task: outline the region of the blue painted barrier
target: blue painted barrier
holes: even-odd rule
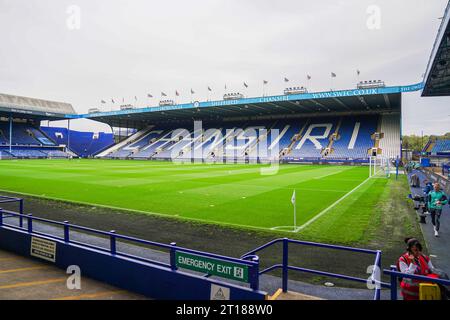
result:
[[[407,274],[398,272],[396,266],[392,265],[389,270],[383,270],[384,274],[390,275],[390,284],[391,296],[391,300],[397,300],[397,289],[398,277],[416,280],[420,280],[427,283],[432,283],[439,284],[445,286],[450,286],[450,280],[430,278],[431,277],[417,275],[413,274]]]
[[[381,282],[380,278],[381,268],[381,250],[373,250],[334,245],[295,240],[286,238],[279,238],[281,239],[276,239],[249,252],[248,252],[241,257],[244,258],[249,255],[254,255],[257,253],[278,243],[282,243],[283,247],[283,259],[282,264],[275,264],[259,272],[260,275],[270,272],[277,269],[282,269],[282,288],[283,292],[288,292],[288,271],[290,270],[314,274],[331,277],[348,280],[361,283],[367,283],[368,281],[375,286],[374,300],[380,300],[381,296],[381,288],[383,287],[387,288],[390,284]],[[374,266],[371,276],[367,279],[316,270],[298,267],[289,265],[288,261],[289,249],[289,243],[293,244],[326,248],[360,253],[371,254],[375,256]]]
[[[58,267],[66,268],[70,265],[78,265],[85,275],[104,282],[157,299],[186,299],[205,300],[210,298],[211,284],[230,288],[230,298],[234,300],[245,299],[259,300],[266,298],[266,293],[258,290],[260,275],[282,268],[282,288],[285,293],[288,289],[288,274],[290,270],[338,278],[363,283],[370,282],[375,285],[374,299],[379,301],[381,287],[390,288],[389,284],[381,282],[379,275],[381,268],[381,251],[295,240],[284,238],[276,239],[245,254],[240,258],[236,258],[179,247],[176,243],[165,244],[118,234],[113,230],[108,232],[71,224],[67,221],[61,222],[46,219],[6,210],[0,209],[0,247],[7,250],[26,256],[30,256],[31,241],[33,237],[53,241],[56,246],[56,258],[54,262]],[[327,248],[337,250],[370,254],[375,256],[374,268],[369,280],[345,275],[298,267],[289,265],[288,261],[289,253],[289,244]],[[242,265],[248,268],[248,281],[250,288],[231,284],[223,281],[210,279],[211,274],[199,275],[180,271],[176,262],[176,256],[179,252],[209,259]],[[170,262],[165,263],[125,253],[118,250],[117,244],[119,240],[140,245],[152,246],[169,252]],[[279,243],[283,244],[283,259],[282,264],[277,264],[260,271],[258,252]],[[109,247],[105,248],[88,243],[72,240],[71,231],[87,232],[103,238],[109,239]],[[63,228],[63,236],[39,232],[32,227],[34,221]],[[15,217],[26,221],[26,227],[21,223],[17,226],[4,220],[4,216]],[[23,210],[23,201],[21,201],[21,210]]]
[[[35,258],[31,254],[31,245],[33,238],[48,240],[56,246],[54,265],[64,269],[71,265],[78,265],[84,275],[100,281],[156,299],[193,300],[209,300],[211,296],[211,286],[215,285],[229,289],[231,300],[262,300],[266,299],[266,293],[258,290],[258,262],[228,257],[165,244],[158,243],[117,234],[113,232],[106,232],[70,224],[66,221],[63,223],[0,209],[0,248],[25,256]],[[251,288],[244,287],[213,279],[181,271],[173,268],[174,262],[167,264],[119,252],[116,246],[117,239],[169,249],[175,252],[186,252],[220,260],[248,265],[251,271],[250,282]],[[86,243],[81,243],[70,239],[70,232],[74,229],[90,232],[110,238],[110,248],[106,249]],[[62,227],[64,231],[64,237],[41,233],[33,229],[33,220]],[[3,219],[4,214],[19,217],[23,216],[26,220],[26,228],[8,223]]]

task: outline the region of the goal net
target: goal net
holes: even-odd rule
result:
[[[390,176],[391,165],[390,160],[389,158],[380,156],[375,156],[377,157],[370,157],[369,160],[369,177],[385,178],[389,178]]]

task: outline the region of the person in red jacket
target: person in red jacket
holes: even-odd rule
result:
[[[400,272],[404,273],[431,277],[432,278],[438,278],[438,276],[434,273],[435,269],[431,262],[430,258],[422,253],[422,246],[418,240],[414,238],[406,238],[405,241],[407,245],[407,251],[399,258],[397,266]],[[406,278],[402,278],[400,286],[402,295],[404,300],[419,300],[419,285],[421,281]]]

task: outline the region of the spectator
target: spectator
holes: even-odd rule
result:
[[[433,277],[434,278],[439,277],[433,273],[435,269],[431,262],[430,258],[422,253],[422,246],[418,240],[414,238],[406,238],[405,242],[407,246],[406,252],[400,257],[397,263],[397,269],[402,273]],[[407,278],[402,278],[400,283],[401,291],[404,300],[419,300],[419,285],[421,281]]]
[[[412,174],[410,178],[411,182],[411,187],[416,188],[416,187],[419,188],[420,186],[420,180],[417,174]]]
[[[435,183],[433,186],[435,189],[428,194],[428,209],[431,215],[432,222],[434,229],[435,237],[439,237],[440,221],[442,211],[442,207],[448,203],[448,199],[444,192],[442,192],[439,183]]]
[[[425,198],[426,199],[428,199],[428,196],[431,191],[433,191],[434,188],[432,182],[429,182],[431,181],[425,179],[424,182],[425,186],[423,190]],[[425,200],[424,209],[424,214],[428,214],[429,212],[428,206],[428,202],[429,201]]]
[[[425,179],[424,181],[423,181],[425,185],[425,189],[424,187],[423,191],[426,196],[433,190],[433,186],[432,182],[429,182],[431,181]]]

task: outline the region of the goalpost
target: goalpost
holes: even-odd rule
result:
[[[375,156],[377,157],[369,157],[369,177],[380,178],[389,178],[390,176],[391,162],[389,158],[380,156]]]

